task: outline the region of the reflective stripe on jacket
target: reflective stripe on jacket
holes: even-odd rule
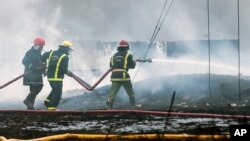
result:
[[[51,51],[49,54],[47,66],[48,69],[47,72],[48,81],[63,81],[64,75],[65,74],[67,73],[68,65],[68,59],[69,61],[67,54],[63,51],[59,49],[60,50],[55,51]]]
[[[128,71],[131,67],[131,69],[135,68],[135,61],[133,60],[133,56],[126,51],[118,51],[118,52],[114,54],[111,58],[110,63],[110,67],[113,69],[111,77],[111,81],[129,81],[130,79],[130,75],[129,77]]]

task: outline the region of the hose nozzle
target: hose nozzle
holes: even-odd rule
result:
[[[150,58],[146,59],[142,59],[138,58],[140,59],[136,59],[136,62],[140,62],[145,63],[146,62],[151,63],[152,61],[152,59]]]

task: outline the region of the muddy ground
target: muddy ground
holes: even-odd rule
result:
[[[27,139],[65,133],[113,133],[117,134],[136,133],[157,133],[161,132],[170,133],[208,134],[229,134],[229,125],[236,124],[250,124],[249,119],[230,119],[208,118],[198,118],[180,117],[172,116],[168,118],[167,130],[162,131],[166,124],[167,117],[146,115],[125,114],[95,115],[71,114],[63,114],[49,113],[45,114],[33,113],[0,113],[0,135],[10,138],[20,138]],[[192,75],[187,75],[169,76],[136,82],[133,85],[135,90],[137,103],[142,104],[142,110],[147,110],[168,111],[174,90],[176,94],[171,112],[186,112],[224,114],[243,115],[250,115],[250,79],[246,77],[241,78],[241,92],[239,96],[238,81],[236,76],[220,75],[211,75],[211,89],[209,93],[207,74],[194,74]],[[88,92],[80,90],[74,90],[64,94],[64,96],[58,108],[66,110],[106,109],[106,103],[107,95],[110,89],[110,85],[98,88],[97,87],[96,91]],[[127,96],[124,90],[121,90],[117,96],[114,105],[114,109],[131,109],[130,104]],[[40,109],[45,109],[42,101],[38,101],[36,107]],[[83,92],[76,96],[71,97],[70,93],[78,92]]]
[[[209,89],[208,74],[193,74],[191,75],[183,75],[165,76],[165,77],[149,79],[133,83],[134,88],[136,95],[136,99],[137,103],[142,104],[142,108],[145,110],[161,110],[165,111],[169,109],[174,90],[176,93],[175,98],[173,104],[173,111],[180,112],[200,112],[207,113],[230,114],[243,114],[250,115],[250,109],[249,111],[250,103],[250,81],[249,77],[242,77],[241,79],[240,94],[239,90],[238,76],[223,75],[211,75],[210,88],[210,92]],[[83,93],[77,96],[65,98],[61,101],[59,108],[64,109],[75,109],[79,110],[88,109],[105,109],[106,107],[107,94],[109,93],[110,89],[110,85],[98,88],[94,91],[88,92]],[[127,109],[131,108],[128,97],[123,89],[121,89],[118,94],[115,100],[114,107],[116,109]],[[75,90],[79,93],[80,90]],[[42,103],[40,106],[42,109]]]
[[[229,126],[235,124],[250,124],[250,121],[246,119],[230,119],[208,118],[197,118],[181,117],[173,116],[169,117],[159,116],[146,115],[132,114],[117,114],[101,115],[91,114],[87,115],[81,114],[74,114],[52,113],[8,113],[2,114],[1,112],[0,116],[1,124],[0,135],[1,135],[7,138],[31,139],[53,135],[63,134],[67,133],[88,134],[116,134],[151,133],[175,133],[180,134],[184,133],[189,134],[211,134],[209,135],[217,134],[224,135],[229,134]]]

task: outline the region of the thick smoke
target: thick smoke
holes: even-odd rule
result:
[[[0,83],[2,84],[23,73],[24,68],[21,63],[22,58],[24,54],[32,45],[32,40],[37,36],[43,36],[46,40],[45,51],[56,49],[63,40],[69,40],[73,42],[75,49],[70,56],[70,69],[92,84],[108,69],[110,57],[116,50],[108,50],[109,54],[104,54],[96,48],[95,41],[108,42],[117,42],[121,39],[126,39],[130,41],[149,41],[162,8],[164,1],[140,0],[135,1],[131,0],[93,0],[89,1],[85,0],[76,0],[72,1],[64,0],[39,0],[35,1],[31,0],[12,0],[6,1],[0,0],[1,9],[0,10],[0,51],[1,79]],[[165,21],[156,39],[156,40],[161,41],[203,40],[207,39],[207,0],[175,0]],[[210,28],[211,40],[237,39],[237,4],[235,0],[224,0],[218,1],[214,0],[210,0]],[[147,78],[170,74],[186,73],[207,73],[207,65],[197,68],[189,64],[164,63],[157,62],[155,63],[142,65],[134,81],[141,80]],[[242,68],[247,68],[249,60],[248,54],[249,34],[249,20],[248,16],[250,12],[247,6],[250,2],[246,0],[240,0],[240,12],[241,60]],[[28,87],[22,86],[22,81],[20,80],[0,91],[2,96],[1,100],[15,100],[22,101],[28,92]],[[212,63],[227,64],[237,68],[237,54],[235,49],[217,50],[221,53],[217,56],[212,55]],[[207,62],[208,56],[207,48],[202,53],[190,54],[177,59],[182,60],[197,60]],[[64,91],[81,88],[75,81],[67,77],[64,84]],[[148,56],[157,59],[169,59],[158,49],[151,49]],[[44,99],[49,94],[50,87],[44,78],[45,86],[38,98]],[[97,66],[101,70],[99,74],[94,74],[93,71]],[[100,85],[110,84],[109,77]],[[133,78],[137,70],[130,70],[132,78]],[[228,74],[236,75],[238,70],[231,72],[225,72]],[[140,50],[145,53],[146,46]],[[142,56],[135,56],[136,59]],[[196,51],[195,46],[192,50]]]

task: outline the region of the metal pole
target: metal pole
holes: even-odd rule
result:
[[[170,105],[168,111],[168,115],[166,116],[164,129],[162,130],[166,131],[168,122],[169,122],[169,119],[172,108],[174,101],[176,93],[174,90],[172,97]]]
[[[210,13],[209,0],[207,0],[207,12],[208,16],[207,14],[208,22],[208,54],[209,68],[209,73],[208,71],[209,79],[209,83],[208,81],[209,85],[208,83],[209,87],[209,91],[210,97],[212,97],[211,90],[211,55],[210,57],[211,52],[210,37]]]
[[[240,9],[239,0],[237,1],[238,11],[238,80],[239,88],[238,86],[239,90],[239,102],[241,99],[241,80],[240,82],[241,76],[241,72],[240,67],[241,69],[240,64],[241,66],[240,61],[241,63],[240,58]]]

